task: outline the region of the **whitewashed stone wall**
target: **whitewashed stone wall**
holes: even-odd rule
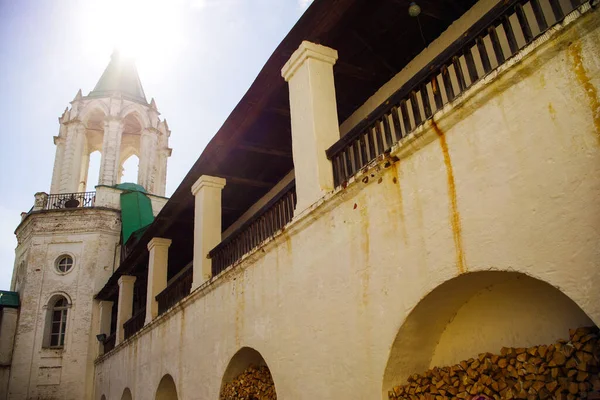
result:
[[[548,340],[549,336],[568,338],[566,327],[542,316],[559,313],[558,319],[576,324],[600,323],[600,233],[600,122],[598,90],[600,83],[600,19],[598,11],[592,11],[537,41],[523,58],[518,57],[474,87],[439,114],[379,164],[295,218],[285,231],[244,259],[239,265],[196,290],[182,303],[144,328],[141,332],[96,362],[94,399],[119,399],[127,388],[135,399],[153,399],[163,375],[173,376],[179,399],[218,400],[223,375],[233,355],[242,347],[251,347],[261,354],[271,370],[279,399],[375,399],[408,374],[420,372],[434,362],[448,362],[464,355],[466,343],[452,334],[490,318],[476,303],[489,301],[489,315],[505,315],[512,302],[499,303],[494,300],[514,291],[531,304],[519,312],[517,319],[534,321],[541,329],[510,336],[502,327],[488,339],[478,334],[471,350],[476,353],[502,341],[509,347]],[[453,327],[446,325],[457,314]],[[454,354],[449,347],[459,345]]]

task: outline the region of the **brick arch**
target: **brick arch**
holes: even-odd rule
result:
[[[155,396],[155,400],[178,400],[177,389],[174,380],[172,376],[166,373],[162,378],[157,388]]]
[[[260,352],[250,347],[241,347],[233,356],[229,362],[223,374],[220,391],[222,394],[225,386],[245,371],[251,366],[265,368],[268,370],[269,376],[271,373],[269,367]],[[275,384],[271,375],[271,381],[274,387]]]
[[[517,347],[527,347],[539,344],[550,344],[559,339],[567,339],[571,328],[594,325],[591,319],[576,303],[557,288],[543,281],[518,272],[482,271],[460,275],[439,285],[419,301],[402,324],[391,347],[383,377],[382,396],[386,400],[388,391],[394,386],[404,384],[410,375],[421,373],[434,366],[448,366],[485,352],[498,353],[502,346]]]
[[[130,389],[129,388],[125,388],[121,397],[121,400],[133,400],[132,394]]]

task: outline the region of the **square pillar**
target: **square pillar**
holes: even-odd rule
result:
[[[129,320],[132,316],[133,304],[134,284],[137,277],[131,276],[123,275],[118,279],[119,291],[117,315],[116,340],[116,346],[124,340],[124,331],[123,324]]]
[[[0,366],[10,366],[12,361],[12,357],[14,344],[14,340],[17,327],[18,310],[14,308],[4,307],[1,311],[2,315],[0,319]]]
[[[333,67],[338,57],[336,50],[309,42],[304,40],[282,69],[282,75],[289,86],[293,155],[297,196],[296,215],[317,201],[325,194],[334,189],[333,172],[331,162],[327,159],[325,151],[340,139],[333,71]]]
[[[221,218],[221,193],[226,183],[225,179],[205,175],[200,177],[192,187],[192,193],[195,197],[194,237],[193,260],[193,278],[192,291],[201,285],[212,277],[211,261],[208,257],[208,253],[217,245],[221,242],[222,229]]]
[[[104,334],[108,337],[110,334],[111,323],[113,303],[112,301],[99,301],[99,334]],[[99,355],[104,354],[104,343],[98,343],[99,347],[98,352]]]
[[[148,276],[147,285],[146,313],[145,322],[146,325],[158,316],[158,303],[155,297],[167,287],[168,249],[172,242],[170,239],[161,238],[155,237],[148,243],[147,247],[149,251]]]

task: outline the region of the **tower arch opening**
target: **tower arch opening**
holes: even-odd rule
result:
[[[171,375],[167,374],[161,380],[156,391],[155,400],[177,400],[178,398],[176,387],[175,383]]]
[[[269,368],[266,362],[260,353],[254,349],[249,347],[243,347],[233,356],[224,372],[221,385],[220,400],[235,400],[247,397],[239,397],[238,393],[243,392],[245,396],[253,396],[256,398],[272,400],[277,399],[275,385]]]
[[[121,163],[118,183],[129,182],[138,183],[139,158],[136,154],[131,154]]]
[[[519,348],[531,350],[535,346],[552,344],[560,340],[568,340],[574,328],[596,326],[577,304],[554,286],[521,273],[486,271],[465,274],[443,283],[428,294],[415,306],[401,326],[392,345],[383,377],[382,398],[389,399],[388,392],[395,387],[406,385],[409,377],[453,366],[470,359],[476,359],[482,354],[499,355],[508,348]]]

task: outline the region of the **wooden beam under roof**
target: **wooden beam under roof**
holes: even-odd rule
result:
[[[291,152],[285,150],[267,146],[249,143],[247,142],[242,142],[237,145],[238,149],[252,152],[257,153],[277,156],[291,158],[292,156]]]
[[[228,184],[233,184],[242,185],[261,188],[269,188],[273,187],[276,183],[253,179],[244,178],[232,176],[224,175],[220,174],[219,176],[225,179]]]

